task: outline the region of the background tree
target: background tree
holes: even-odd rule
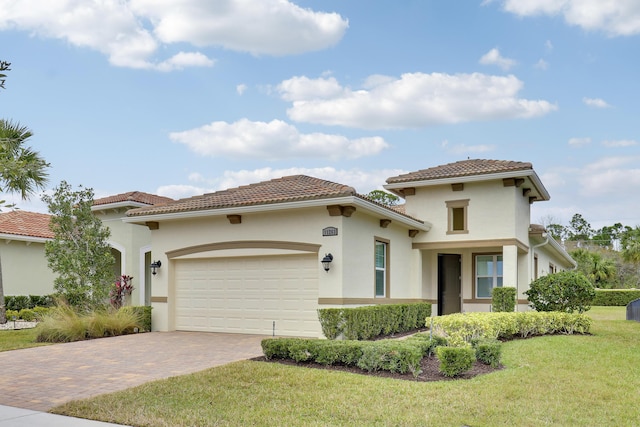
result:
[[[92,213],[91,208],[93,204],[93,190],[81,187],[76,191],[64,180],[55,190],[53,195],[41,197],[48,206],[49,213],[53,215],[50,227],[55,236],[52,240],[45,243],[45,253],[49,266],[58,276],[54,282],[54,288],[71,305],[80,309],[95,308],[107,304],[109,294],[115,279],[113,268],[115,261],[107,240],[110,235],[110,230],[102,224],[101,220]]]
[[[634,229],[629,228],[624,232],[621,238],[622,256],[624,260],[636,266],[638,275],[640,275],[640,226],[636,226]]]
[[[604,257],[599,253],[581,248],[570,252],[570,254],[578,264],[577,270],[582,273],[596,288],[614,288],[618,270],[615,262],[611,259]]]
[[[32,132],[26,127],[8,120],[0,119],[0,192],[20,193],[22,199],[26,200],[38,190],[43,189],[48,181],[48,175],[47,171],[49,164],[45,162],[38,152],[25,145],[26,141],[32,136]],[[6,308],[4,304],[4,296],[1,260],[0,261],[0,324],[6,323]],[[4,72],[9,70],[10,63],[0,60],[0,88],[5,88],[5,76]],[[0,205],[5,205],[3,200]]]
[[[569,225],[568,230],[568,240],[580,242],[585,242],[589,241],[594,233],[592,229],[590,224],[583,218],[581,214],[576,213],[572,218]]]
[[[4,71],[9,71],[10,69],[10,63],[5,61],[0,61],[0,88],[4,89],[5,87],[5,82],[6,74],[4,74]]]
[[[398,204],[400,200],[399,197],[385,191],[381,190],[374,190],[367,194],[368,198],[374,201],[387,206],[394,206]]]

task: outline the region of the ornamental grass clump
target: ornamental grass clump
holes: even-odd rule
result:
[[[57,307],[51,309],[43,318],[37,327],[37,342],[70,342],[96,338],[121,335],[141,330],[144,322],[139,311],[106,309],[101,309],[84,313],[80,313],[67,304],[60,303]]]

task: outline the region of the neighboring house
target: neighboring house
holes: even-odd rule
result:
[[[528,309],[524,292],[532,280],[551,271],[575,268],[575,262],[541,227],[530,224],[530,204],[550,198],[530,163],[487,160],[468,160],[389,178],[385,188],[405,198],[403,208],[389,208],[360,195],[351,187],[303,175],[290,176],[126,212],[125,223],[145,225],[150,229],[154,260],[162,263],[152,282],[153,329],[158,330],[216,331],[272,335],[321,336],[317,313],[318,308],[427,301],[434,304],[434,314],[491,310],[491,288],[498,286],[517,287],[518,310]],[[322,259],[332,255],[329,271],[323,270]]]
[[[0,238],[6,243],[0,246],[0,260],[2,264],[3,287],[5,295],[42,295],[54,293],[53,285],[56,275],[48,268],[43,244],[54,237],[49,227],[51,215],[18,210],[0,214]],[[114,266],[114,279],[122,274],[133,276],[134,291],[132,295],[131,303],[137,305],[150,305],[150,245],[151,233],[148,228],[125,223],[122,220],[127,210],[174,201],[173,199],[135,191],[93,200],[92,210],[112,232],[109,241],[116,262]]]
[[[21,295],[47,295],[53,293],[53,283],[56,276],[48,267],[44,252],[44,243],[53,237],[53,233],[49,230],[50,215],[19,210],[0,213],[0,260],[4,294],[8,296]]]

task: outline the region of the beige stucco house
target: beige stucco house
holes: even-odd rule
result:
[[[549,199],[549,195],[530,163],[488,160],[467,160],[389,178],[384,188],[403,197],[406,203],[397,209],[383,206],[358,193],[351,187],[303,175],[291,176],[166,203],[127,210],[123,222],[129,227],[146,226],[150,233],[151,258],[144,252],[145,261],[137,263],[144,272],[151,261],[159,261],[161,266],[144,288],[151,302],[154,330],[214,331],[272,335],[321,336],[317,308],[426,301],[434,303],[434,314],[491,310],[491,288],[498,286],[517,287],[518,310],[528,309],[524,293],[533,279],[553,271],[574,268],[576,263],[543,229],[530,223],[530,204]],[[321,261],[332,258],[327,271]]]
[[[56,275],[48,268],[44,250],[44,243],[53,237],[49,224],[51,215],[18,210],[0,214],[0,237],[4,244],[0,245],[0,259],[2,266],[4,295],[48,295],[54,292],[53,285]],[[122,274],[133,276],[134,292],[130,303],[137,305],[150,305],[150,273],[151,233],[148,228],[126,223],[122,220],[128,210],[173,201],[173,199],[136,191],[93,200],[92,210],[111,231],[109,242],[116,262],[114,266],[114,279]]]

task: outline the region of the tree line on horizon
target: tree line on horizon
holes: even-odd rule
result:
[[[580,214],[575,213],[567,226],[549,221],[545,228],[552,237],[562,244],[578,265],[577,270],[581,272],[598,288],[638,288],[640,283],[640,226],[633,227],[616,223],[594,230],[587,220]]]

